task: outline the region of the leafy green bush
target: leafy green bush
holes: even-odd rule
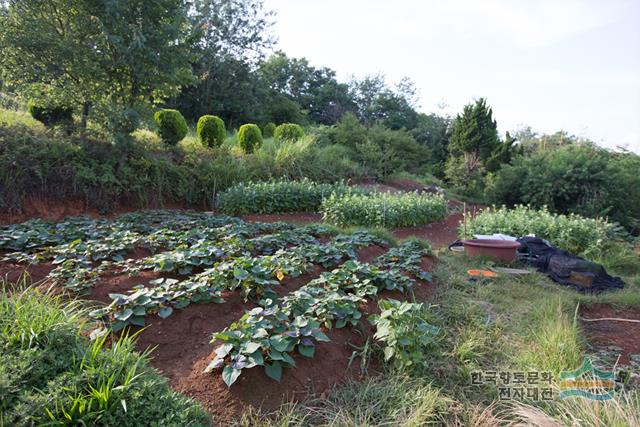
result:
[[[274,133],[276,129],[276,124],[272,122],[268,122],[263,128],[263,137],[266,138],[270,138],[274,136]]]
[[[360,193],[366,190],[355,189],[342,184],[319,184],[305,179],[301,181],[282,181],[255,183],[243,183],[232,187],[218,195],[216,206],[224,214],[235,214],[301,212],[317,212],[323,200],[331,195],[342,195],[354,193]]]
[[[196,132],[201,143],[206,146],[211,147],[218,147],[222,145],[226,138],[226,131],[224,121],[219,117],[211,115],[204,115],[198,120]]]
[[[470,213],[467,217],[467,237],[477,234],[484,234],[501,233],[519,237],[532,234],[548,240],[553,245],[574,253],[581,253],[590,248],[599,247],[618,227],[601,219],[584,218],[578,215],[571,214],[567,216],[551,213],[545,208],[537,210],[527,206],[519,205],[512,209],[502,208],[489,208],[473,217]],[[462,238],[464,231],[462,224],[459,228],[459,233]]]
[[[133,338],[124,336],[106,346],[107,334],[91,342],[83,334],[81,327],[85,314],[77,303],[66,303],[62,298],[44,295],[32,290],[10,294],[0,293],[0,396],[1,423],[16,426],[47,425],[143,425],[152,420],[159,425],[209,425],[210,421],[202,409],[191,400],[173,392],[165,380],[148,367],[147,354],[138,355],[135,351]]]
[[[158,127],[158,133],[164,142],[169,145],[175,145],[187,135],[188,129],[187,123],[182,115],[179,111],[170,109],[163,109],[156,112],[154,116],[155,121]]]
[[[374,338],[384,343],[384,354],[385,362],[394,359],[395,366],[404,368],[425,365],[429,363],[425,353],[436,341],[440,329],[425,320],[425,308],[422,303],[403,302],[393,299],[381,299],[378,304],[381,311],[380,315],[373,315],[369,317],[370,322],[377,328]]]
[[[278,141],[296,141],[304,136],[304,131],[300,125],[292,123],[285,123],[278,126],[275,130],[273,134],[274,138]]]
[[[52,105],[44,105],[33,101],[29,101],[28,106],[28,110],[32,117],[45,125],[45,126],[50,127],[60,124],[66,123],[68,124],[73,122],[73,109],[69,107]]]
[[[626,227],[629,232],[636,234],[640,232],[640,174],[635,172],[640,169],[640,156],[629,152],[614,153],[594,146],[586,145],[571,145],[518,157],[509,165],[504,165],[496,174],[489,177],[485,197],[491,203],[510,206],[524,204],[539,208],[545,206],[552,212],[565,214],[573,213],[589,217],[608,217]]]
[[[257,125],[253,124],[246,124],[241,126],[238,132],[238,141],[241,148],[247,153],[252,153],[256,150],[261,146],[263,142],[263,138],[260,129]]]
[[[367,194],[332,195],[323,201],[321,209],[325,221],[340,226],[358,225],[363,226],[375,226],[392,228],[414,226],[426,224],[444,219],[447,214],[447,203],[443,197],[426,194],[414,193],[390,194],[383,193]]]

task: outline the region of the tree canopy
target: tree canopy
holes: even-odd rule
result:
[[[189,62],[194,31],[188,20],[187,3],[182,0],[156,0],[152,7],[143,0],[116,2],[105,0],[11,0],[6,3],[0,18],[0,49],[3,53],[0,63],[3,70],[3,79],[22,90],[28,97],[73,106],[81,111],[84,125],[90,112],[100,117],[110,129],[130,131],[136,127],[141,111],[178,92],[183,84],[193,81]]]

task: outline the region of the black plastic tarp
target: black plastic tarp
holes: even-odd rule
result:
[[[544,240],[536,237],[523,237],[517,241],[522,245],[518,250],[518,257],[534,267],[539,271],[546,274],[553,280],[561,284],[571,286],[582,292],[589,293],[596,293],[613,289],[620,289],[624,287],[624,282],[618,277],[610,276],[602,265],[592,262],[563,250],[554,247]]]

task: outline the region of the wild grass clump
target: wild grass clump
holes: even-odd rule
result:
[[[243,183],[232,187],[220,194],[217,199],[217,207],[223,214],[246,214],[257,213],[261,214],[295,212],[317,212],[324,199],[332,195],[343,195],[365,191],[347,186],[343,184],[320,184],[305,179],[300,181],[279,181],[256,183]]]
[[[147,354],[140,355],[134,352],[134,337],[123,336],[108,346],[107,335],[90,342],[83,334],[82,324],[85,313],[78,303],[64,302],[61,298],[41,294],[31,288],[11,295],[0,294],[0,403],[0,424],[16,426],[47,425],[145,425],[152,421],[160,425],[209,425],[208,418],[201,408],[190,400],[173,392],[165,381],[147,366]]]
[[[325,426],[398,426],[407,427],[429,425],[442,425],[446,419],[446,413],[453,404],[453,400],[444,395],[440,390],[420,380],[400,375],[394,375],[381,378],[370,378],[358,383],[353,382],[333,392],[325,399],[318,399],[299,404],[284,406],[275,414],[254,414],[250,412],[244,415],[239,423],[242,426],[259,426],[263,427],[320,425]]]
[[[447,216],[447,203],[443,197],[428,194],[412,193],[394,194],[376,193],[374,194],[361,194],[333,195],[324,201],[321,208],[324,220],[334,225],[343,226],[355,225],[394,228],[399,227],[406,227],[422,225],[441,220]]]
[[[519,205],[512,209],[495,207],[485,210],[473,217],[469,214],[467,218],[467,237],[477,234],[484,234],[501,233],[520,237],[532,234],[548,240],[552,244],[573,253],[582,253],[589,248],[594,248],[600,246],[613,233],[617,230],[617,226],[600,219],[585,218],[578,215],[564,215],[552,214],[545,208],[537,210],[527,206]],[[459,234],[463,238],[464,230],[461,224],[459,228]]]

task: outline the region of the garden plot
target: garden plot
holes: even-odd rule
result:
[[[168,377],[174,388],[198,399],[212,413],[222,419],[230,416],[246,404],[261,405],[267,397],[276,405],[286,398],[299,397],[311,390],[322,391],[363,372],[357,358],[358,350],[375,331],[366,318],[376,311],[379,296],[403,298],[403,294],[414,291],[422,299],[433,289],[425,284],[430,278],[425,257],[429,251],[415,241],[409,241],[388,250],[388,242],[364,230],[341,234],[326,226],[311,224],[299,228],[285,223],[248,223],[236,218],[191,212],[149,211],[127,214],[112,220],[75,218],[59,223],[49,223],[35,220],[2,228],[0,235],[0,248],[5,252],[3,263],[51,267],[46,282],[58,289],[107,303],[91,313],[102,324],[96,333],[148,326],[139,335],[137,348],[157,347],[152,364]]]

